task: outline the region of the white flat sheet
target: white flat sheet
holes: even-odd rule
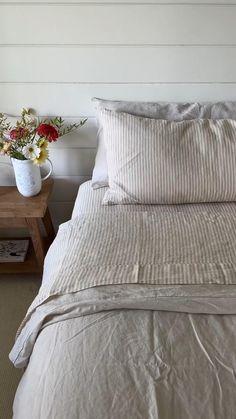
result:
[[[72,214],[72,219],[79,215],[83,213],[89,213],[93,212],[100,207],[102,209],[102,202],[105,191],[109,188],[101,188],[94,190],[93,189],[91,185],[92,185],[92,181],[87,181],[82,184],[79,189],[78,192],[75,202]],[[108,209],[107,207],[103,207],[106,211]]]

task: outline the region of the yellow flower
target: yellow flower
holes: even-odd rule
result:
[[[6,142],[3,147],[3,150],[7,152],[11,147],[11,144],[7,142]]]
[[[11,146],[11,143],[5,142],[2,143],[1,141],[0,146],[0,151],[1,155],[9,155],[10,150]]]
[[[44,138],[42,138],[39,142],[39,147],[42,149],[46,150],[48,146],[48,141]]]
[[[48,150],[43,148],[41,148],[40,154],[38,158],[36,158],[33,160],[34,164],[39,165],[43,164],[48,157]]]

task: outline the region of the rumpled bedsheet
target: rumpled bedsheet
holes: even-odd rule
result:
[[[236,315],[194,314],[177,312],[179,303],[179,309],[207,311],[218,311],[215,305],[209,297],[201,298],[178,297],[172,307],[174,289],[170,290],[165,297],[150,287],[148,293],[138,287],[129,290],[116,286],[112,288],[104,286],[96,289],[89,289],[70,296],[59,297],[38,308],[30,320],[32,328],[22,330],[27,340],[21,340],[22,349],[15,359],[17,351],[12,352],[11,357],[19,367],[29,364],[20,383],[14,402],[14,419],[197,419],[234,419],[236,408]],[[176,311],[156,310],[164,308],[176,308]]]
[[[188,313],[223,314],[236,314],[236,288],[234,285],[230,286],[216,286],[212,285],[204,286],[174,286],[134,285],[115,285],[95,287],[78,292],[60,296],[55,296],[28,313],[19,330],[15,344],[10,354],[10,358],[16,367],[25,367],[27,364],[33,350],[34,345],[38,335],[43,328],[53,323],[97,313],[118,310],[137,310],[168,311]]]

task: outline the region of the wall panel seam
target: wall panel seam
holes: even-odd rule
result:
[[[76,44],[67,43],[49,44],[51,43],[39,44],[12,44],[0,43],[0,48],[66,48],[64,47],[73,48],[116,48],[147,48],[145,47],[161,48],[163,47],[168,48],[168,47],[172,48],[174,47],[179,48],[194,47],[192,48],[204,47],[208,48],[210,47],[217,48],[221,48],[225,47],[230,48],[236,48],[236,43],[219,43],[215,44],[209,43],[201,43],[197,44],[191,43],[178,44],[164,43],[151,43],[139,44],[141,43],[134,44],[128,43],[122,44],[116,43],[118,44],[110,43],[85,43],[81,44],[75,43]]]
[[[64,179],[77,178],[81,178],[81,180],[83,180],[90,177],[89,175],[53,175],[52,177],[55,179]]]
[[[50,153],[51,152],[61,150],[59,151],[66,150],[79,150],[77,149],[84,150],[95,150],[98,148],[96,147],[88,147],[80,146],[82,147],[78,146],[80,147],[75,146],[71,147],[67,147],[63,146],[64,147],[49,148]],[[80,176],[82,175],[77,175]],[[84,176],[86,176],[85,174]]]
[[[71,115],[67,116],[63,115],[62,119],[65,120],[66,123],[68,119],[69,120],[85,119],[85,117],[88,121],[92,120],[90,121],[96,122],[96,116],[78,115]],[[49,115],[51,114],[45,115],[41,115],[37,114],[37,116],[39,119],[54,118],[54,115]],[[12,114],[6,113],[9,117],[14,118],[19,118],[20,114]],[[80,131],[81,128],[77,129]],[[69,135],[71,134],[66,134]],[[75,131],[76,133],[76,130]]]
[[[186,3],[182,2],[175,3],[171,2],[166,3],[162,2],[150,2],[146,3],[140,2],[126,2],[128,3],[120,2],[112,2],[108,3],[102,2],[68,2],[70,3],[64,2],[52,2],[34,2],[33,3],[29,2],[0,2],[0,6],[24,6],[37,7],[52,6],[56,7],[61,6],[79,6],[77,7],[84,6],[100,6],[105,7],[103,6],[111,7],[119,5],[120,6],[151,6],[151,7],[156,6],[184,6],[188,7],[195,6],[203,6],[210,7],[208,6],[216,7],[214,6],[225,7],[229,7],[236,6],[236,2],[234,3],[223,3],[195,2],[190,2]]]
[[[82,85],[86,86],[99,85],[113,86],[118,85],[125,85],[123,86],[132,85],[137,85],[135,86],[143,85],[148,86],[148,85],[152,86],[159,85],[235,85],[236,81],[222,81],[218,80],[210,81],[199,81],[201,82],[193,81],[183,82],[173,81],[175,82],[169,81],[155,81],[151,82],[147,81],[123,82],[125,81],[119,82],[101,82],[93,81],[81,82],[69,81],[71,82],[59,81],[55,82],[51,81],[35,81],[31,82],[23,81],[16,81],[12,82],[0,80],[0,85],[61,85]]]

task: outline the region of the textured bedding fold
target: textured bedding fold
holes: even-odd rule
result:
[[[215,206],[192,206],[170,207],[153,211],[125,212],[100,212],[79,214],[76,218],[60,226],[59,232],[46,257],[43,283],[38,295],[30,307],[19,331],[19,335],[11,356],[12,361],[19,366],[26,365],[36,338],[41,328],[53,317],[60,321],[73,317],[109,310],[124,309],[179,311],[191,313],[226,314],[236,314],[236,248],[235,244],[236,230],[235,204],[225,205],[216,204]]]
[[[10,354],[10,358],[16,367],[22,368],[26,366],[31,355],[35,342],[40,331],[47,326],[60,322],[102,312],[107,312],[115,310],[141,310],[166,311],[191,313],[218,314],[236,314],[236,286],[201,286],[203,285],[193,287],[188,285],[182,286],[125,285],[109,285],[88,289],[75,293],[58,296],[39,306],[32,312],[27,315],[20,329],[18,338]]]
[[[94,286],[130,283],[143,284],[175,285],[184,284],[236,284],[236,227],[235,204],[228,205],[227,210],[219,205],[213,210],[208,211],[207,205],[202,207],[183,206],[178,212],[173,206],[173,211],[148,212],[106,213],[83,214],[61,226],[57,237],[47,257],[44,276],[48,276],[35,303],[38,304],[52,295],[74,292]],[[51,270],[47,265],[53,266]]]
[[[183,206],[177,211],[173,205],[173,210],[154,212],[107,213],[81,214],[74,219],[60,226],[59,232],[46,257],[43,284],[38,295],[31,306],[30,311],[52,296],[75,292],[95,286],[121,284],[141,284],[174,285],[220,284],[225,285],[236,284],[236,227],[235,204],[231,204],[226,207],[219,205],[208,211],[208,206]]]

